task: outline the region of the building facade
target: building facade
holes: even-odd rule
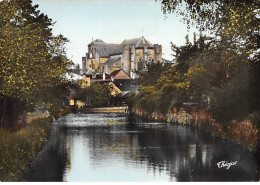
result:
[[[139,38],[125,40],[119,44],[114,44],[106,43],[99,39],[97,39],[88,44],[88,52],[82,59],[82,65],[83,73],[90,69],[94,70],[97,73],[105,73],[109,74],[116,70],[122,69],[133,79],[137,78],[137,71],[147,71],[147,65],[153,63],[157,63],[162,61],[162,46],[157,44],[151,44],[148,40],[143,37]]]

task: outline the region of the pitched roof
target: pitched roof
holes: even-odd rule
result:
[[[100,39],[94,39],[96,40],[91,40],[93,41],[88,44],[89,45],[91,45],[93,43],[106,43]]]
[[[92,69],[88,69],[88,72],[87,70],[86,75],[91,75],[95,73],[96,72]]]
[[[121,57],[114,57],[116,58],[111,58],[107,61],[104,63],[110,66],[117,62],[117,61],[121,60]]]
[[[110,75],[112,77],[113,75],[114,79],[131,79],[129,75],[122,69],[117,70],[113,71]]]
[[[137,38],[126,40],[124,40],[112,53],[112,55],[121,54],[123,51],[124,46],[135,45],[136,48],[142,48],[146,46],[146,47],[150,48],[154,48],[153,44],[151,44],[148,40],[143,37],[139,38]]]
[[[110,76],[115,76],[117,74],[119,74],[117,73],[121,70],[116,70],[112,72],[111,71]]]
[[[87,45],[89,45],[93,44],[95,48],[98,52],[100,57],[109,57],[112,52],[120,45],[118,44],[105,43],[104,41],[103,41],[99,39],[97,39],[93,41],[89,44]]]
[[[126,40],[125,40],[120,44],[116,44],[106,43],[100,39],[97,39],[88,44],[88,45],[92,45],[92,43],[98,52],[100,57],[108,57],[111,55],[122,54],[124,46],[135,45],[136,48],[142,48],[146,46],[146,47],[150,48],[154,48],[153,44],[151,44],[148,40],[143,37],[139,37],[141,38],[137,38]]]
[[[153,44],[151,44],[148,40],[143,37],[142,37],[136,45],[136,48],[140,48],[146,46],[149,48],[154,48]]]
[[[103,43],[97,42],[99,43],[94,43],[94,45],[99,54],[100,57],[109,57],[112,52],[120,45],[116,44],[111,44]]]

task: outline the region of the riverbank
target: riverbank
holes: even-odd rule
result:
[[[22,128],[13,128],[13,130],[2,130],[0,133],[0,181],[10,182],[17,181],[23,171],[40,149],[49,135],[51,127],[51,118],[44,118],[32,120],[30,124]]]
[[[0,181],[8,182],[12,182],[17,181],[22,173],[26,167],[41,149],[45,142],[49,138],[52,122],[52,117],[57,118],[69,113],[70,113],[69,109],[62,109],[53,115],[51,115],[47,112],[42,113],[38,112],[32,112],[27,114],[26,119],[26,126],[18,125],[14,127],[8,129],[4,129],[0,131]]]
[[[26,123],[28,124],[32,123],[33,120],[41,119],[50,117],[50,113],[48,112],[42,112],[44,113],[38,112],[31,112],[27,113],[26,119]]]
[[[243,145],[253,149],[257,146],[258,143],[259,131],[256,126],[250,120],[238,121],[234,120],[227,124],[224,128],[223,124],[219,123],[214,119],[212,117],[209,112],[205,109],[195,109],[187,113],[183,108],[178,111],[174,109],[170,112],[164,115],[159,112],[148,113],[150,112],[146,111],[139,107],[136,107],[131,110],[134,114],[142,118],[157,121],[177,124],[187,126],[194,126],[204,130],[210,132],[214,135],[219,136],[223,138],[228,138],[237,142]]]

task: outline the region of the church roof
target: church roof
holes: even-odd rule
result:
[[[96,43],[94,44],[96,49],[98,52],[100,57],[109,57],[118,46],[118,44],[114,44],[100,43]]]
[[[136,48],[142,48],[146,46],[146,47],[150,48],[154,48],[153,44],[151,44],[148,40],[143,37],[139,38],[137,38],[126,40],[125,40],[113,51],[112,55],[121,54],[123,51],[124,46],[135,45]]]
[[[148,40],[143,37],[139,37],[141,38],[137,38],[125,40],[120,44],[116,44],[106,43],[100,39],[93,40],[92,42],[87,45],[91,45],[93,44],[95,48],[98,52],[100,57],[108,57],[111,55],[113,55],[122,54],[124,46],[136,45],[134,46],[137,48],[143,48],[145,47],[150,48],[154,48],[154,45],[149,42]]]
[[[97,39],[93,41],[89,44],[87,45],[89,45],[93,44],[95,48],[98,52],[100,57],[109,57],[112,53],[119,45],[120,44],[116,44],[106,43],[100,39]]]
[[[121,60],[121,57],[114,57],[116,58],[111,58],[107,61],[106,61],[105,65],[106,64],[109,66],[113,65],[115,63],[120,60]]]
[[[136,45],[137,48],[141,48],[145,46],[147,46],[149,48],[153,48],[154,47],[153,44],[151,44],[148,40],[143,37],[140,39],[139,39],[138,43]]]

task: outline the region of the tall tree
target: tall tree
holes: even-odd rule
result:
[[[222,66],[221,70],[216,71],[216,77],[214,81],[215,85],[222,86],[222,88],[227,87],[227,83],[235,84],[234,78],[238,79],[240,66],[246,66],[250,65],[248,72],[243,72],[244,77],[245,78],[249,78],[249,85],[244,86],[244,88],[250,88],[254,101],[248,102],[251,105],[252,109],[259,110],[260,108],[260,84],[256,82],[260,80],[260,49],[259,51],[260,43],[260,27],[259,23],[260,15],[260,1],[256,0],[242,0],[238,1],[224,0],[219,0],[215,1],[211,0],[162,0],[161,2],[164,13],[176,13],[180,15],[189,27],[194,23],[201,31],[208,34],[210,33],[214,35],[214,48],[215,52],[207,51],[202,53],[198,58],[192,60],[198,63],[197,67],[205,64],[203,69],[210,71],[210,67],[218,65],[219,67]],[[192,69],[197,68],[193,66],[189,71],[193,75],[197,73],[192,73]],[[213,57],[215,55],[214,62],[209,62]],[[207,57],[211,53],[211,57]],[[211,64],[207,66],[207,62]]]
[[[62,83],[62,74],[66,71],[66,67],[72,63],[67,59],[64,46],[68,40],[61,35],[57,36],[53,36],[51,26],[53,26],[52,20],[38,10],[38,5],[33,6],[31,0],[3,0],[0,4],[0,88],[0,92],[1,94],[17,98],[29,105],[46,104],[52,100],[44,98],[46,92],[53,87]]]

